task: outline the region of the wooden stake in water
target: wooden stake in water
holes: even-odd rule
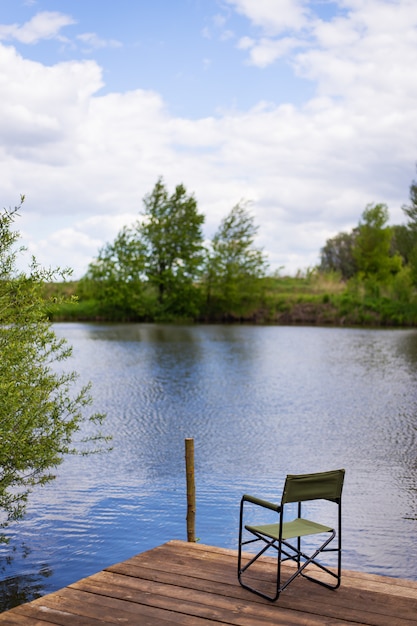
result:
[[[186,474],[187,494],[187,542],[196,542],[195,531],[196,496],[195,485],[194,456],[194,439],[190,438],[185,438],[185,445]]]

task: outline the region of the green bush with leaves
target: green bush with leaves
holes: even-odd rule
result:
[[[85,409],[92,401],[89,385],[81,386],[78,382],[78,375],[58,365],[71,355],[71,348],[65,340],[57,337],[47,316],[44,285],[58,274],[63,278],[68,272],[42,270],[33,258],[27,273],[17,270],[17,261],[24,249],[18,246],[19,233],[13,230],[13,224],[24,199],[22,195],[20,206],[0,212],[0,512],[0,526],[5,527],[10,521],[23,517],[28,496],[35,486],[43,484],[54,478],[53,471],[68,453],[86,454],[99,449],[107,440],[98,430],[104,416],[100,414],[86,415]],[[88,435],[82,435],[83,423],[90,423]]]
[[[207,256],[205,277],[206,293],[206,307],[208,314],[215,318],[226,319],[240,318],[256,308],[262,301],[264,285],[263,281],[268,263],[264,251],[256,247],[255,243],[258,227],[255,223],[255,217],[249,212],[248,203],[241,202],[234,207],[222,221],[212,240]]]

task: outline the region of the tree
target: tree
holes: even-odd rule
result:
[[[417,181],[413,179],[409,189],[409,193],[410,205],[403,205],[402,209],[408,217],[408,227],[413,230],[417,231]]]
[[[202,270],[204,255],[202,228],[204,216],[198,213],[196,199],[188,194],[184,186],[179,184],[171,196],[160,178],[151,193],[145,196],[142,218],[130,227],[123,227],[113,243],[104,245],[98,256],[89,266],[88,272],[82,281],[82,297],[90,297],[98,300],[104,315],[119,319],[151,319],[177,316],[192,317],[198,315],[200,295],[197,283]]]
[[[417,232],[413,233],[411,229],[406,225],[402,224],[400,225],[394,225],[391,227],[392,233],[391,249],[392,255],[398,254],[401,256],[404,266],[409,264],[413,249],[416,243],[416,236]]]
[[[410,204],[408,205],[403,205],[402,209],[406,215],[408,219],[406,230],[405,240],[407,245],[407,259],[410,267],[413,284],[417,285],[417,181],[413,180],[410,186],[409,192]]]
[[[261,283],[260,279],[265,275],[267,264],[266,258],[262,250],[254,246],[258,228],[255,224],[253,216],[249,213],[247,203],[238,203],[222,221],[212,240],[206,266],[207,301],[209,309],[214,309],[223,315],[239,315],[254,302],[259,303]]]
[[[145,280],[145,265],[146,261],[144,244],[138,237],[135,229],[124,227],[118,234],[114,242],[106,244],[99,252],[98,258],[90,263],[86,276],[80,282],[79,292],[82,297],[93,298],[99,303],[99,312],[109,319],[113,319],[126,321],[146,318],[149,313],[149,306]]]
[[[357,268],[353,251],[355,246],[356,238],[358,234],[358,229],[356,228],[349,233],[341,232],[334,237],[327,240],[325,245],[321,250],[321,257],[320,270],[326,272],[338,272],[343,279],[347,280],[356,274]]]
[[[181,184],[176,186],[174,193],[170,197],[162,179],[159,179],[151,193],[144,198],[143,221],[138,224],[138,232],[145,247],[146,264],[145,269],[148,281],[157,288],[159,305],[162,312],[177,315],[194,315],[197,311],[198,292],[195,283],[201,272],[204,254],[202,227],[205,217],[198,213],[196,198],[187,194],[185,187]]]
[[[362,221],[359,223],[358,232],[353,252],[358,271],[362,274],[364,278],[372,278],[382,282],[386,281],[388,278],[400,270],[402,265],[401,257],[397,254],[391,256],[391,251],[392,229],[386,225],[389,217],[388,207],[384,204],[368,204],[362,215]]]
[[[0,468],[0,509],[4,512],[0,523],[3,527],[24,514],[27,498],[34,487],[45,483],[55,478],[51,470],[62,462],[64,455],[77,452],[86,453],[97,449],[95,442],[103,438],[98,431],[94,437],[81,435],[83,424],[92,422],[95,429],[105,416],[96,414],[86,418],[85,409],[92,401],[89,385],[79,388],[76,372],[59,371],[59,364],[70,356],[71,350],[65,340],[57,338],[47,317],[47,303],[44,298],[44,285],[46,281],[51,281],[57,272],[42,270],[33,258],[28,275],[16,269],[17,259],[23,249],[16,247],[19,237],[19,233],[12,230],[14,221],[24,199],[23,195],[19,206],[0,213]],[[75,441],[75,433],[80,433],[79,442]]]

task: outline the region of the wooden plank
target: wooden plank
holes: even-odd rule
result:
[[[139,624],[143,626],[153,626],[157,623],[163,626],[170,624],[183,624],[187,626],[205,626],[212,625],[211,621],[196,619],[191,620],[188,616],[165,610],[160,610],[155,606],[132,602],[123,598],[117,598],[115,594],[95,594],[94,587],[86,593],[68,587],[47,597],[47,606],[50,620],[54,625],[65,626],[77,624],[83,625],[108,624]],[[43,605],[39,602],[38,608]],[[24,606],[21,611],[26,611]]]
[[[20,612],[15,609],[7,611],[7,615],[4,613],[0,614],[0,618],[4,617],[1,621],[6,624],[10,626],[51,626],[51,622],[42,620],[35,617],[31,617],[24,615]]]

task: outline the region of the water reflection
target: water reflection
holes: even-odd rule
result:
[[[14,544],[10,549],[3,545],[0,551],[0,569],[2,576],[0,582],[0,612],[10,609],[23,603],[31,601],[45,594],[45,580],[51,577],[53,573],[50,567],[46,564],[41,564],[33,572],[8,575],[13,569],[14,562],[17,557],[20,562],[30,558],[31,550],[26,544]],[[32,570],[33,564],[30,565]]]
[[[407,331],[402,331],[399,335],[396,342],[397,355],[407,360],[411,367],[411,371],[415,370],[416,365],[417,367],[417,332],[413,330],[409,330]]]
[[[107,431],[113,435],[113,451],[105,456],[67,460],[59,470],[58,480],[35,494],[27,520],[11,531],[24,537],[33,550],[27,559],[15,559],[12,570],[39,574],[39,563],[48,562],[53,572],[44,589],[50,591],[170,539],[186,537],[184,438],[195,438],[197,497],[197,534],[203,543],[235,548],[239,498],[244,491],[276,499],[286,473],[347,468],[344,498],[344,567],[417,579],[417,463],[416,459],[417,393],[417,331],[229,326],[107,325],[65,324],[56,326],[57,333],[68,338],[75,350],[69,367],[78,371],[83,381],[93,381],[94,410],[107,412]]]

